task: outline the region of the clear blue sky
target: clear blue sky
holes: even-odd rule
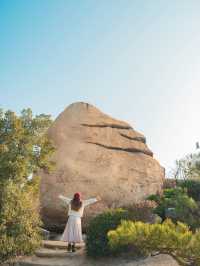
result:
[[[194,0],[103,0],[99,1],[89,0],[0,0],[0,107],[18,112],[23,108],[31,107],[35,114],[48,113],[55,117],[69,104],[76,101],[85,101],[91,103],[112,116],[127,121],[146,135],[150,147],[154,152],[156,158],[167,168],[173,165],[174,160],[195,149],[195,142],[200,139],[200,14],[200,0]]]

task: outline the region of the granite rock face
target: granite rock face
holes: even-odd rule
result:
[[[67,213],[57,195],[62,194],[72,198],[74,193],[78,191],[82,194],[83,198],[93,197],[97,195],[101,195],[102,201],[86,209],[85,214],[86,219],[91,216],[96,214],[107,208],[125,205],[142,200],[149,195],[161,190],[164,177],[164,168],[153,158],[153,154],[146,144],[146,138],[140,133],[134,130],[128,123],[114,119],[103,113],[95,107],[85,103],[74,103],[64,110],[56,119],[48,131],[49,138],[53,141],[56,149],[53,159],[56,163],[56,169],[52,174],[41,173],[42,178],[41,185],[41,212],[44,223],[47,228],[63,228],[65,223]]]

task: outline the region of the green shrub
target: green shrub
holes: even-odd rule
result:
[[[41,225],[38,209],[38,203],[35,192],[31,186],[25,187],[23,188],[15,184],[11,181],[9,181],[6,186],[0,188],[0,205],[1,209],[0,216],[0,261],[4,261],[15,256],[23,255],[32,253],[36,247],[40,246],[41,239],[39,226]]]
[[[147,222],[149,223],[153,223],[157,221],[158,220],[156,216],[153,211],[157,206],[157,204],[153,201],[147,200],[146,200],[139,202],[124,206],[123,209],[127,210],[128,212],[128,217],[130,220]]]
[[[154,210],[155,214],[156,213],[164,220],[170,216],[171,219],[175,222],[179,221],[183,222],[187,224],[192,228],[194,229],[198,227],[199,227],[200,222],[199,209],[198,205],[194,200],[194,199],[188,196],[186,190],[183,189],[179,187],[172,189],[165,189],[163,193],[163,195],[151,195],[151,196],[147,198],[156,202],[157,206]]]
[[[109,210],[99,215],[92,219],[86,231],[87,235],[86,245],[87,249],[87,254],[92,257],[105,256],[112,255],[113,253],[109,248],[107,235],[108,231],[114,229],[120,224],[121,220],[133,220],[135,221],[140,220],[146,222],[151,222],[149,223],[155,222],[155,215],[151,212],[155,206],[155,204],[149,201],[145,201],[143,202],[137,203],[127,206],[122,209],[117,209]],[[127,250],[123,246],[123,251]]]
[[[196,201],[200,201],[200,181],[198,180],[194,180],[189,179],[185,180],[180,180],[177,182],[178,186],[179,186],[186,189],[187,191],[188,196],[193,198]]]
[[[109,210],[93,218],[88,227],[86,232],[87,234],[86,246],[88,255],[93,257],[106,256],[111,254],[111,251],[108,244],[108,240],[107,235],[108,231],[114,229],[120,224],[121,220],[127,219],[128,217],[128,211],[126,211],[122,209],[117,209],[113,210]]]
[[[156,251],[169,254],[176,258],[179,262],[180,261],[186,265],[189,261],[193,265],[200,265],[200,231],[196,231],[194,234],[189,230],[188,226],[184,224],[179,222],[176,224],[172,223],[171,220],[167,220],[162,224],[146,224],[142,222],[123,221],[121,225],[117,229],[109,231],[108,234],[109,244],[111,249],[114,250],[121,248],[124,246],[131,245],[138,250],[140,250],[142,254],[149,254]]]

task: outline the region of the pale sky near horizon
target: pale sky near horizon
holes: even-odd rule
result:
[[[200,18],[199,14],[200,6],[200,0],[157,0],[153,1],[145,0],[104,0],[98,1],[84,0],[14,0],[10,1],[0,0],[0,107],[18,112],[24,108],[31,107],[34,114],[45,113],[51,114],[54,118],[72,102],[81,101],[89,102],[113,117],[127,121],[137,130],[141,131],[147,138],[147,142],[162,165],[168,169],[173,166],[174,161],[188,153],[195,151],[195,142],[200,140],[200,125],[199,121],[200,107],[200,51]]]

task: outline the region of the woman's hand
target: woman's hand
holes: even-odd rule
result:
[[[100,201],[101,199],[101,197],[99,195],[96,197],[97,201]]]

